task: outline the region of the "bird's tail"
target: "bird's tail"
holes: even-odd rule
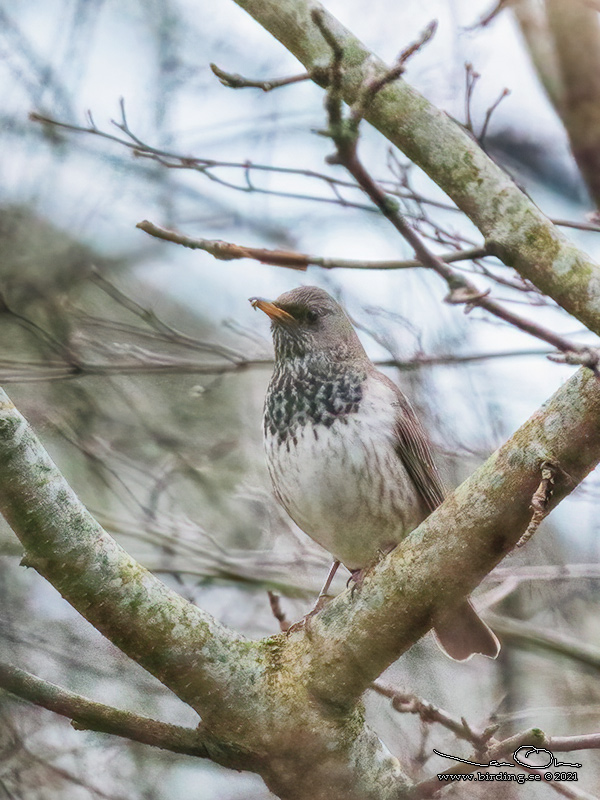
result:
[[[458,661],[466,661],[476,654],[481,654],[494,659],[498,656],[500,649],[499,640],[486,623],[480,618],[468,598],[461,605],[454,609],[447,615],[437,619],[434,629],[435,638],[441,649],[452,659]]]

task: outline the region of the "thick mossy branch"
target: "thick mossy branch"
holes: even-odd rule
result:
[[[342,703],[360,695],[370,683],[432,625],[436,616],[455,605],[478,585],[482,578],[515,546],[531,520],[530,504],[540,481],[542,465],[550,461],[557,469],[550,509],[560,502],[600,462],[600,383],[588,370],[581,369],[429,517],[371,572],[358,590],[344,592],[312,620],[308,637],[290,635],[288,658],[294,661],[310,658],[314,666],[310,679],[316,694]]]
[[[155,676],[202,715],[202,731],[198,736],[198,753],[226,766],[258,772],[277,796],[291,800],[399,800],[407,785],[398,763],[365,724],[360,704],[346,704],[343,709],[314,703],[303,677],[303,664],[296,664],[293,673],[277,674],[278,655],[286,644],[279,638],[253,643],[218,624],[212,617],[173,592],[133,560],[90,516],[49,457],[34,433],[4,392],[0,389],[0,510],[25,546],[24,562],[49,580],[76,609],[119,648]],[[56,711],[79,711],[95,729],[109,731],[118,717],[135,732],[136,721],[125,713],[90,705],[85,699],[60,693],[60,689],[9,669],[2,676],[8,689]],[[153,737],[155,746],[166,730],[148,722],[142,735]],[[170,739],[174,749],[191,744],[187,733]]]
[[[0,398],[0,508],[26,547],[26,561],[51,581],[80,612],[118,646],[203,714],[202,741],[208,756],[222,764],[257,771],[277,795],[288,800],[396,800],[407,795],[408,786],[400,767],[365,723],[359,697],[373,679],[420,637],[440,614],[462,600],[517,542],[531,519],[530,502],[539,484],[543,464],[552,463],[555,474],[551,507],[567,495],[600,460],[600,383],[584,368],[571,378],[524,426],[367,577],[357,592],[345,592],[314,618],[304,631],[252,643],[237,636],[163,585],[128,556],[86,512],[24,420],[2,392]]]
[[[171,590],[135,561],[103,530],[78,499],[46,452],[30,427],[4,392],[0,389],[0,509],[25,548],[24,564],[34,568],[52,583],[71,605],[124,652],[202,713],[217,709],[240,689],[244,668],[255,669],[250,644],[218,623],[207,613],[199,609]]]
[[[521,191],[507,174],[491,160],[466,131],[446,114],[435,107],[401,79],[379,92],[366,112],[365,118],[432,178],[470,218],[485,236],[488,249],[530,281],[595,333],[600,334],[600,269],[587,255],[568,242],[529,198]],[[235,0],[311,71],[316,67],[325,67],[331,62],[331,50],[311,17],[311,12],[322,5],[311,0]],[[321,16],[343,50],[343,98],[349,104],[355,103],[365,82],[382,76],[389,69],[333,16],[323,9]]]

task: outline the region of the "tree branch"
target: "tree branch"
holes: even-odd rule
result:
[[[468,724],[464,718],[459,719],[429,702],[410,693],[401,692],[375,681],[370,688],[377,693],[390,699],[395,710],[401,713],[409,713],[418,715],[423,722],[428,723],[435,722],[449,730],[458,738],[466,740],[478,749],[485,747],[499,725],[493,725],[480,732],[476,731]]]
[[[555,48],[550,33],[545,5],[534,0],[512,0],[511,9],[518,23],[530,56],[539,78],[552,104],[556,107],[560,101],[563,91],[563,83]]]
[[[208,253],[218,260],[235,260],[247,258],[256,260],[262,263],[285,267],[306,272],[310,257],[292,251],[270,250],[259,248],[238,245],[218,240],[211,240],[189,237],[172,230],[165,229],[145,220],[135,226],[152,236],[178,244],[191,249],[200,249]]]
[[[483,753],[477,750],[469,760],[484,763],[504,759],[522,748],[547,749],[553,752],[570,752],[582,749],[600,749],[600,734],[592,734],[585,736],[552,737],[537,728],[532,728],[500,741],[493,739]],[[409,793],[410,800],[420,800],[431,797],[445,785],[438,778],[438,774],[416,785]],[[597,800],[593,796],[552,780],[547,780],[542,774],[542,780],[565,797],[584,800]],[[469,774],[478,770],[479,766],[466,763],[457,763],[442,774],[451,775]],[[527,756],[525,750],[519,757],[523,761]],[[520,767],[529,771],[526,767]]]
[[[321,11],[314,10],[312,16],[320,31],[332,48],[332,61],[325,105],[328,116],[328,128],[321,133],[333,141],[337,152],[327,159],[329,163],[339,164],[347,170],[369,198],[413,249],[416,257],[425,266],[436,272],[447,284],[449,291],[446,302],[481,308],[519,329],[557,347],[563,354],[566,362],[586,365],[598,375],[598,353],[592,348],[575,344],[553,331],[548,329],[509,310],[489,296],[489,290],[482,292],[464,274],[460,274],[427,247],[419,235],[407,222],[399,210],[365,168],[358,155],[359,126],[364,116],[383,88],[398,77],[398,67],[394,66],[380,78],[367,81],[361,89],[357,100],[345,118],[341,104],[342,70],[342,50],[324,21]]]
[[[379,92],[365,113],[365,118],[432,178],[470,218],[486,238],[486,247],[550,297],[594,332],[600,335],[600,268],[584,253],[568,242],[528,197],[517,187],[509,176],[488,157],[467,132],[403,81],[397,81]],[[308,71],[331,62],[331,51],[311,17],[311,11],[322,6],[308,0],[234,0],[301,61]],[[342,63],[342,95],[347,104],[354,105],[365,82],[383,76],[389,69],[333,16],[323,9],[323,19],[344,53]]]
[[[231,260],[247,258],[256,260],[262,263],[302,270],[306,270],[308,266],[316,266],[326,269],[359,269],[390,270],[423,267],[423,263],[416,259],[404,260],[372,261],[364,259],[346,259],[319,257],[292,251],[286,251],[249,247],[223,241],[191,237],[144,220],[135,226],[154,237],[175,243],[191,249],[198,249],[208,253],[218,260]],[[455,251],[437,256],[446,263],[484,258],[487,254],[484,247],[474,247],[468,249]]]
[[[546,460],[559,466],[551,506],[562,500],[599,460],[600,388],[596,380],[582,369],[529,422],[368,576],[358,591],[343,593],[311,621],[308,629],[254,643],[244,641],[169,590],[129,558],[84,510],[5,394],[0,405],[0,507],[27,549],[25,561],[51,580],[63,595],[103,633],[202,713],[206,731],[210,731],[210,756],[221,764],[258,770],[272,790],[286,798],[399,798],[406,794],[406,783],[398,767],[365,724],[354,702],[371,681],[430,627],[438,610],[458,603],[514,544],[530,520],[530,499],[539,482],[539,466]],[[282,707],[301,710],[301,716],[280,713]],[[331,736],[338,737],[332,751]]]
[[[271,80],[250,80],[237,73],[229,73],[219,67],[215,64],[211,63],[210,68],[222,84],[230,88],[260,88],[263,92],[268,92],[278,88],[311,79],[310,73],[305,73],[284,78]]]
[[[242,675],[255,667],[252,648],[238,635],[220,625],[210,615],[184,600],[131,558],[95,521],[68,485],[25,420],[0,389],[0,510],[25,547],[24,566],[33,567],[53,584],[68,602],[120,649],[155,676],[204,716],[222,713],[222,708],[232,703],[237,692],[246,690]]]
[[[600,670],[600,648],[554,631],[544,629],[537,625],[493,614],[486,614],[486,620],[499,636],[518,646],[527,648],[531,647],[562,655],[593,669]]]
[[[546,0],[549,33],[553,41],[556,59],[561,76],[562,90],[556,100],[555,105],[568,134],[573,154],[596,206],[600,206],[600,24],[597,10],[581,2],[566,3],[562,0]]]
[[[354,708],[324,709],[310,700],[303,662],[295,662],[292,681],[279,680],[287,642],[280,636],[253,643],[218,624],[212,617],[173,592],[133,560],[93,519],[67,484],[27,424],[0,389],[0,509],[26,549],[23,565],[32,566],[52,583],[69,603],[120,649],[155,676],[203,716],[203,743],[212,760],[226,766],[258,772],[277,795],[292,800],[400,800],[407,782],[396,762]]]
[[[600,461],[600,385],[591,373],[580,370],[475,473],[371,572],[357,591],[342,593],[310,622],[310,651],[301,636],[290,635],[290,657],[301,661],[308,656],[317,665],[311,677],[314,693],[336,699],[358,697],[375,678],[431,626],[439,610],[451,608],[474,589],[483,577],[514,547],[530,522],[530,500],[539,484],[541,463],[550,461],[559,467],[549,510],[555,507]]]
[[[0,663],[0,687],[22,699],[71,719],[74,727],[80,730],[90,730],[114,735],[175,752],[205,758],[210,757],[209,751],[204,743],[201,729],[191,729],[162,722],[93,701],[37,677],[25,671],[7,664]]]

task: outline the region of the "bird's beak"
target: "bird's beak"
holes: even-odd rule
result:
[[[272,302],[259,297],[253,297],[248,299],[253,307],[259,309],[269,316],[272,320],[285,323],[294,322],[295,320],[293,316]]]

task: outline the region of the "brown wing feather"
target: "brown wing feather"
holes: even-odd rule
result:
[[[416,488],[423,499],[428,512],[432,512],[443,501],[445,493],[441,479],[435,464],[427,436],[408,400],[396,385],[388,377],[377,371],[374,375],[395,391],[397,399],[397,417],[395,433],[397,441],[396,450]]]
[[[384,375],[374,369],[373,375],[395,391],[397,407],[395,435],[397,440],[396,451],[422,498],[429,513],[442,503],[445,494],[442,482],[434,462],[428,438],[408,400],[393,382]],[[501,649],[498,639],[484,621],[480,619],[467,597],[458,607],[436,621],[435,632],[438,643],[450,658],[461,661],[469,659],[472,655],[479,653],[495,659]]]

